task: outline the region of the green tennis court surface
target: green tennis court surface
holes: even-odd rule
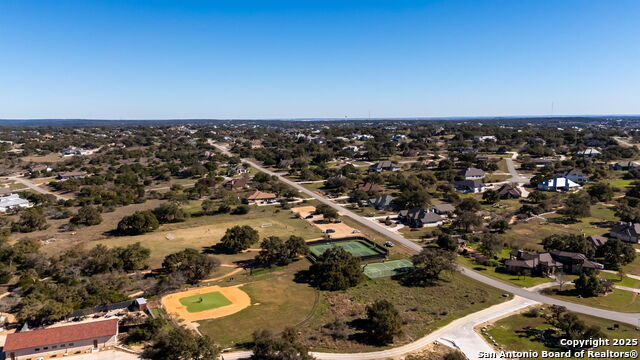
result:
[[[321,256],[324,252],[330,248],[335,247],[341,247],[355,257],[360,257],[376,255],[380,254],[379,250],[372,246],[370,246],[366,243],[361,241],[352,240],[348,241],[339,241],[326,243],[315,245],[311,245],[309,248],[310,253],[317,258]]]
[[[413,263],[406,259],[397,260],[389,261],[381,263],[372,263],[363,265],[363,271],[366,276],[372,279],[376,278],[387,277],[393,276],[401,273],[413,267]]]
[[[223,294],[218,291],[213,292],[185,297],[178,299],[180,303],[185,306],[188,312],[198,312],[202,311],[216,308],[232,304]]]

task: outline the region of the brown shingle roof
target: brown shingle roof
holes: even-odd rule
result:
[[[87,339],[91,339],[99,337],[117,335],[118,321],[116,318],[107,320],[91,322],[73,325],[41,329],[17,333],[7,335],[6,342],[3,350],[6,352],[22,349],[62,343],[72,342]]]
[[[272,199],[276,198],[276,194],[262,192],[258,190],[255,191],[247,195],[246,198],[248,200],[257,200],[268,199]]]

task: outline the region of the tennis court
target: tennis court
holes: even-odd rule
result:
[[[320,257],[324,252],[330,248],[335,247],[341,247],[355,257],[360,258],[370,256],[374,256],[380,254],[380,252],[377,248],[366,243],[362,241],[352,240],[346,241],[340,241],[321,243],[323,244],[311,245],[309,248],[310,253],[316,258]]]
[[[413,267],[413,263],[409,260],[405,259],[396,260],[379,263],[372,263],[363,265],[363,271],[365,275],[371,279],[394,276],[406,271]]]

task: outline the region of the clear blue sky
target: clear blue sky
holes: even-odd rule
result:
[[[547,115],[555,102],[555,114],[640,114],[640,1],[505,0],[432,1],[270,0],[248,1],[135,0],[125,1],[76,0],[1,0],[0,5],[0,118],[220,118],[438,116]]]

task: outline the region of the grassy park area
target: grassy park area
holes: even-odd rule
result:
[[[221,292],[217,291],[204,294],[190,296],[179,299],[180,303],[186,307],[188,312],[198,312],[228,305],[232,304]]]
[[[151,249],[150,267],[159,267],[166,255],[176,252],[188,247],[199,249],[204,249],[218,243],[227,229],[236,225],[248,225],[258,231],[261,239],[270,236],[287,237],[291,235],[301,236],[306,239],[320,238],[323,234],[318,228],[303,220],[295,218],[289,211],[278,211],[277,206],[265,206],[259,207],[253,206],[248,214],[242,215],[223,214],[208,216],[193,216],[183,223],[168,224],[162,225],[157,231],[137,236],[112,236],[102,240],[92,242],[92,246],[103,244],[109,247],[122,246],[138,242],[142,245]],[[222,261],[231,262],[253,257],[252,254],[240,254],[232,255],[219,255]]]

